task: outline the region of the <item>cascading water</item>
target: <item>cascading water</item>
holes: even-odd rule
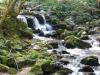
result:
[[[62,43],[62,41],[58,41],[58,49],[52,49],[47,51],[51,53],[52,53],[53,50],[58,50],[57,52],[59,53],[59,50],[61,52],[61,49],[63,51],[64,50],[70,53],[71,54],[62,54],[60,53],[59,55],[64,57],[62,57],[62,58],[57,61],[58,63],[59,61],[59,60],[63,59],[65,61],[69,61],[69,64],[65,65],[67,64],[63,65],[64,68],[68,68],[74,71],[72,72],[74,73],[68,75],[100,75],[100,66],[94,67],[92,67],[94,71],[94,73],[88,72],[79,72],[79,68],[80,69],[84,66],[86,65],[81,64],[80,61],[85,57],[90,56],[94,56],[98,57],[98,58],[100,62],[100,55],[99,57],[100,53],[100,45],[99,47],[100,42],[97,41],[95,37],[100,36],[98,35],[90,35],[90,40],[85,40],[88,42],[92,45],[92,47],[88,49],[78,49],[80,48],[69,49],[65,47],[64,46]]]
[[[38,30],[41,34],[45,36],[46,35],[53,35],[54,31],[52,26],[46,22],[45,16],[43,15],[39,15],[41,16],[43,20],[41,21],[44,21],[43,24],[40,24],[40,23],[37,17],[33,16],[29,18],[33,20],[33,23],[30,23],[34,25],[30,25],[28,26],[34,26],[35,30]],[[26,17],[27,16],[22,15],[18,15],[17,18],[19,19],[27,24],[28,24],[28,20],[29,21]],[[33,28],[34,27],[32,27],[32,28]]]
[[[94,38],[100,35],[100,34],[96,34],[98,35],[90,36],[89,36],[91,40],[91,41],[92,48],[89,49],[93,50],[100,50],[100,46],[99,48],[100,43]]]
[[[43,14],[42,17],[44,21],[44,24],[40,24],[37,18],[33,16],[33,20],[35,25],[35,29],[38,30],[44,34],[42,35],[52,35],[54,31],[51,25],[47,23],[45,18]]]
[[[60,52],[60,55],[63,56],[64,60],[69,61],[69,64],[67,65],[63,65],[63,67],[68,68],[74,71],[72,74],[69,75],[94,75],[92,74],[83,72],[79,72],[79,69],[83,67],[85,65],[80,64],[81,59],[82,59],[87,56],[97,56],[100,62],[100,55],[99,57],[100,53],[100,45],[99,47],[100,43],[100,42],[97,41],[95,37],[100,36],[100,35],[90,35],[90,40],[85,40],[88,42],[92,45],[92,47],[88,49],[84,49],[86,50],[77,48],[71,49],[69,49],[63,46],[62,41],[58,41],[58,49],[55,50],[58,50],[58,55],[59,53],[59,52],[64,51],[66,51],[70,53],[71,54],[61,54]],[[37,17],[33,16],[32,17],[31,19],[33,20],[35,29],[38,30],[39,30],[44,33],[44,35],[52,34],[54,30],[53,29],[51,25],[47,23],[45,18],[44,15],[41,15],[44,21],[44,23],[42,24],[40,23]],[[100,75],[100,66],[96,67],[93,67],[93,68],[95,75]],[[19,16],[18,19],[19,17],[24,18],[22,21],[24,21],[26,24],[27,21],[25,19],[25,16]],[[47,38],[43,37],[44,38],[40,38],[39,36],[35,38],[38,39],[47,40]],[[50,50],[47,51],[50,52]],[[48,40],[50,41],[49,38]],[[54,50],[56,49],[51,49]]]

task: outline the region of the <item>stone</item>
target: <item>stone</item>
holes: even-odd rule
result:
[[[65,65],[69,64],[69,61],[68,61],[64,58],[60,59],[59,62],[63,63]]]
[[[90,66],[86,66],[84,67],[78,71],[82,72],[94,72],[94,71]]]
[[[88,56],[90,57],[86,57],[81,60],[81,63],[86,65],[93,66],[99,66],[99,61],[97,57],[93,56]]]
[[[31,28],[26,28],[26,29],[20,32],[23,37],[26,38],[24,37],[31,39],[33,38],[33,34],[32,36],[33,32]]]
[[[62,54],[71,54],[69,52],[65,51],[61,51]]]
[[[52,41],[48,43],[48,47],[54,48],[54,49],[58,48],[58,42],[54,41]]]
[[[73,71],[71,69],[65,68],[67,69],[63,69],[56,72],[51,75],[68,75],[72,73]]]
[[[84,49],[87,48],[91,47],[92,46],[88,43],[83,41],[77,37],[73,35],[69,35],[71,36],[68,36],[64,38],[65,46],[68,48],[75,48],[76,47]]]

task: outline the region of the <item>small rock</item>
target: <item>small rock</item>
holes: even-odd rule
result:
[[[49,48],[55,48],[53,49],[58,48],[58,42],[54,42],[56,41],[53,42],[49,42],[47,46]]]
[[[65,54],[70,54],[70,53],[66,51],[63,51],[60,53]]]
[[[84,67],[78,71],[82,72],[94,72],[94,71],[90,66],[86,66]]]
[[[61,62],[65,65],[69,64],[69,60],[68,62],[65,58],[63,58],[59,61]]]

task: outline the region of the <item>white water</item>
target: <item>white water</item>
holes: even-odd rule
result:
[[[33,21],[35,25],[35,30],[40,30],[40,32],[41,32],[45,35],[43,36],[48,35],[53,35],[54,31],[52,26],[46,22],[45,16],[43,15],[41,15],[44,21],[44,24],[40,24],[38,19],[34,16],[32,16]],[[17,18],[26,23],[27,24],[28,24],[27,21],[26,16],[22,15],[18,15]]]
[[[65,50],[71,54],[64,55],[65,54],[61,54],[65,56],[62,58],[65,58],[66,61],[67,59],[70,63],[67,65],[63,65],[63,67],[68,68],[74,71],[72,74],[68,74],[71,75],[87,75],[91,74],[87,72],[85,73],[77,71],[81,68],[83,68],[81,67],[85,65],[80,64],[81,59],[83,59],[85,57],[90,56],[94,56],[98,57],[99,61],[100,64],[100,45],[99,47],[100,41],[99,43],[96,39],[97,36],[100,36],[100,34],[96,34],[98,35],[92,35],[88,36],[90,37],[90,40],[86,40],[86,42],[88,42],[93,46],[91,48],[87,49],[78,49],[80,48],[69,49],[65,47],[60,43],[62,42],[58,42],[59,46],[58,44],[58,49],[57,49],[59,53],[59,50]],[[95,75],[100,75],[100,66],[96,67],[93,67]],[[76,57],[76,59],[71,57],[71,56]],[[48,52],[53,52],[49,50],[48,50]],[[53,48],[52,50],[54,50]]]
[[[43,14],[42,16],[44,20],[44,24],[40,24],[37,18],[33,16],[33,20],[35,24],[35,29],[38,30],[42,31],[44,34],[44,35],[48,35],[48,34],[52,35],[54,31],[51,25],[47,23],[45,18]]]
[[[80,64],[80,60],[85,57],[90,56],[97,56],[100,62],[100,45],[99,47],[100,43],[100,41],[99,43],[96,39],[97,36],[100,36],[100,34],[96,34],[98,35],[92,35],[88,36],[90,37],[90,40],[86,40],[86,42],[88,42],[93,46],[91,48],[87,49],[81,49],[77,48],[71,49],[67,49],[67,48],[63,46],[61,41],[59,41],[58,47],[59,48],[55,50],[60,50],[58,52],[62,50],[65,50],[70,53],[68,56],[63,56],[66,57],[66,61],[67,60],[71,63],[67,65],[62,65],[65,67],[73,70],[74,72],[71,74],[69,75],[89,75],[89,73],[85,73],[79,72],[77,71],[84,65]],[[35,24],[35,29],[37,30],[38,29],[44,32],[44,35],[51,34],[53,33],[53,29],[52,26],[47,23],[44,16],[43,15],[44,23],[43,25],[39,23],[38,19],[37,18],[33,16],[32,18]],[[34,37],[32,38],[43,40],[50,40],[48,41],[53,40],[52,38],[48,38],[42,37],[39,36],[34,34]],[[95,75],[100,75],[100,66],[96,67],[93,68],[95,72],[94,71]],[[24,18],[22,19],[26,24],[27,20],[25,18],[25,16],[20,16],[17,18]],[[75,56],[76,58],[76,59],[69,57],[71,56]],[[49,49],[48,52],[51,52]]]

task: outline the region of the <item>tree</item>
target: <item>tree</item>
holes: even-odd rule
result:
[[[6,0],[2,2],[4,3],[3,4],[5,9],[3,11],[2,9],[2,14],[0,15],[2,15],[0,19],[0,26],[1,28],[2,24],[7,17],[10,17],[15,18],[20,12],[21,8],[26,0]]]

